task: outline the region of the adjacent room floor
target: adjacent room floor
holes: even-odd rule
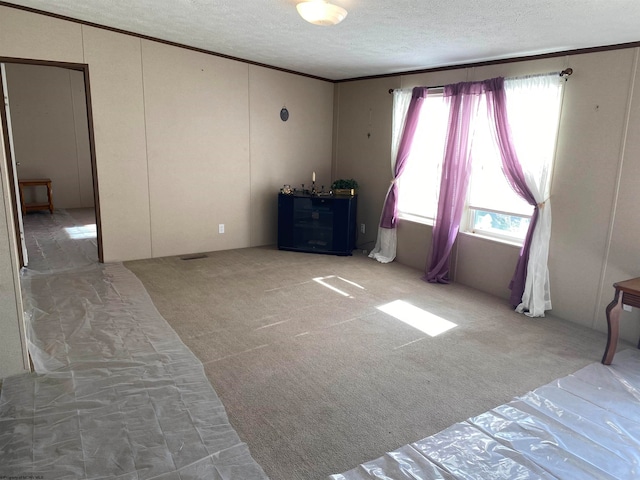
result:
[[[95,228],[87,221],[85,212],[69,213],[59,210],[54,214],[29,214],[24,219],[30,258],[29,267],[23,271],[21,280],[27,323],[29,347],[37,373],[9,377],[4,380],[0,400],[0,478],[85,479],[109,478],[128,479],[213,479],[218,480],[267,478],[229,423],[223,406],[204,374],[202,365],[155,309],[143,287],[133,274],[120,264],[96,264]]]

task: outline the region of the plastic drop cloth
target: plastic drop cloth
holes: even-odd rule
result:
[[[616,355],[614,364],[610,366],[594,363],[573,374],[550,383],[506,404],[457,424],[432,436],[401,448],[347,472],[330,476],[331,480],[409,479],[413,480],[450,479],[569,479],[640,479],[640,353],[636,350],[626,350]]]
[[[38,253],[31,255],[30,268],[22,272],[22,282],[29,346],[37,373],[4,378],[0,399],[0,478],[87,479],[110,478],[133,480],[144,479],[176,480],[180,479],[247,480],[267,478],[229,423],[225,410],[205,375],[202,365],[156,310],[143,286],[134,275],[121,264],[95,264],[95,239],[77,239],[73,242],[56,228],[51,233],[45,219],[37,236]],[[62,212],[50,220],[55,223],[74,222]]]

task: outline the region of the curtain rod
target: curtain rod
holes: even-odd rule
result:
[[[573,71],[573,69],[569,67],[559,72],[559,76],[565,78],[566,80],[568,76],[572,75]],[[429,87],[427,88],[433,89],[442,88],[445,86],[443,85],[439,85],[441,86],[435,86]],[[395,89],[389,89],[387,93],[392,94],[393,93]]]

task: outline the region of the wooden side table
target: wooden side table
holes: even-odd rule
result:
[[[640,277],[620,282],[614,283],[615,293],[614,300],[606,307],[606,312],[608,327],[608,337],[605,351],[602,359],[602,363],[610,366],[616,351],[619,333],[619,320],[623,304],[635,307],[640,307]],[[638,347],[640,349],[640,341]]]
[[[42,178],[40,179],[28,179],[18,180],[20,198],[22,211],[23,215],[29,211],[40,210],[48,210],[52,215],[54,210],[52,195],[52,183],[50,179],[46,178]],[[38,203],[26,204],[24,198],[24,187],[37,187],[39,186],[45,186],[47,189],[47,195],[48,203]]]

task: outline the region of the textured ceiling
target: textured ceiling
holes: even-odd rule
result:
[[[234,57],[331,80],[337,80],[392,73],[631,42],[640,40],[640,0],[331,0],[349,11],[347,18],[337,26],[325,27],[308,24],[298,16],[295,6],[300,0],[16,0],[3,3],[23,6],[198,48]]]

